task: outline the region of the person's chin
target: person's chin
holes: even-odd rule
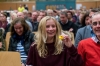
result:
[[[48,37],[54,37],[54,35],[48,35]]]
[[[23,34],[20,34],[22,33],[18,34],[20,36]]]
[[[97,36],[100,36],[100,33],[96,33]]]

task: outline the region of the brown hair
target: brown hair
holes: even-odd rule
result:
[[[20,18],[15,18],[11,24],[10,31],[11,29],[11,35],[15,34],[16,33],[14,29],[14,25],[17,23],[21,23],[22,27],[23,25],[24,31],[23,33],[28,32],[26,31],[30,30],[28,25],[25,20],[26,19]]]

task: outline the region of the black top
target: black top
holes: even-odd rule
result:
[[[67,29],[67,31],[71,28],[74,30],[72,31],[74,34],[75,37],[77,31],[79,27],[75,24],[73,22],[69,21],[66,23],[64,24],[60,22],[62,21],[59,22],[62,28],[62,30],[66,31]]]

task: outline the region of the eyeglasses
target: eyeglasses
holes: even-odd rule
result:
[[[94,26],[97,26],[97,24],[100,25],[100,21],[98,22],[92,22],[93,27]]]

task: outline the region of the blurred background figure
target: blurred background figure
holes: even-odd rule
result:
[[[32,31],[33,30],[32,25],[30,21],[29,22],[27,18],[26,20],[27,16],[26,14],[28,13],[26,12],[27,13],[23,12],[18,12],[17,15],[17,17],[22,18],[24,18],[26,23],[27,23],[30,28],[28,28]]]
[[[49,9],[45,12],[47,12],[47,16],[52,16],[53,18],[54,14],[52,9]]]
[[[11,12],[10,15],[10,24],[16,17],[17,19],[17,13],[15,12]]]
[[[23,10],[25,10],[24,6],[21,4],[20,5],[18,8],[18,12],[23,12]]]
[[[43,17],[47,16],[47,13],[44,11],[39,11],[39,16],[37,18],[37,22],[41,22],[40,21]]]
[[[82,12],[84,11],[80,12],[79,19],[79,21],[75,23],[75,24],[79,26],[79,28],[83,27],[90,24],[88,23],[90,22],[89,19],[89,12]]]
[[[15,12],[11,12],[10,14],[10,18],[9,22],[6,27],[3,35],[4,40],[6,37],[7,32],[10,32],[10,28],[11,24],[16,17],[17,19],[17,14]]]
[[[8,23],[7,18],[7,14],[3,12],[4,13],[0,13],[0,28],[4,28],[4,31]]]
[[[54,16],[53,16],[58,22],[60,20],[58,11],[57,10],[53,10],[53,11]]]
[[[29,21],[29,23],[31,18],[28,16],[28,12],[29,11],[25,10],[23,12],[25,20]]]
[[[38,23],[37,19],[39,15],[38,11],[34,11],[32,12],[31,23],[33,28],[33,32],[36,32],[38,30],[38,26],[39,22]]]
[[[28,15],[27,15],[30,20],[32,16],[32,12],[28,11]]]
[[[60,21],[59,22],[62,28],[62,30],[67,31],[73,32],[75,37],[77,31],[79,27],[73,22],[68,20],[68,17],[67,12],[60,12],[60,16],[59,14],[60,18]]]
[[[79,29],[78,30],[76,34],[75,40],[75,44],[74,44],[76,48],[78,45],[79,41],[80,41],[87,38],[95,36],[95,34],[94,33],[91,25],[92,21],[92,16],[97,12],[99,11],[95,9],[92,9],[89,13],[89,18],[86,20],[88,20],[88,24],[90,25],[87,25]],[[84,21],[84,23],[85,23],[85,22]]]
[[[68,19],[69,21],[74,22],[73,15],[74,14],[70,11],[67,11]]]
[[[28,5],[26,4],[22,5],[24,6],[24,9],[28,11],[29,9],[28,10]]]
[[[0,51],[2,51],[6,50],[5,46],[7,45],[4,43],[6,43],[3,37],[4,29],[2,28],[0,28]]]

